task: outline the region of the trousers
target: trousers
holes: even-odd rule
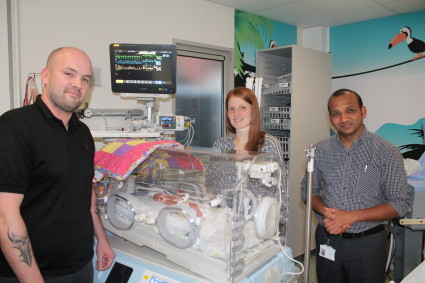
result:
[[[331,235],[327,233],[324,227],[319,224],[315,235],[317,248],[316,249],[316,271],[318,283],[380,283],[384,282],[388,247],[387,242],[387,234],[385,230],[379,232],[374,234],[352,239],[344,238],[338,235]],[[335,250],[335,261],[328,259],[320,255],[320,247],[325,244]]]
[[[79,271],[76,272],[71,274],[58,276],[43,276],[45,283],[88,283],[93,282],[94,271],[93,268],[93,263],[90,261],[86,266]],[[3,283],[19,283],[19,280],[15,277],[1,277],[0,275],[0,282]]]

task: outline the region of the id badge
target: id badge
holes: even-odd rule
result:
[[[320,249],[319,256],[323,257],[332,261],[335,261],[335,249],[330,246],[321,244],[323,245],[320,245]]]

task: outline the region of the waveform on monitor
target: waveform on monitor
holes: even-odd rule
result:
[[[143,65],[150,66],[148,65],[157,66],[161,66],[162,64],[162,62],[161,61],[147,60],[115,60],[115,63],[118,64],[127,65],[125,64]]]
[[[150,54],[131,55],[115,54],[115,60],[159,60],[161,61],[163,57],[162,55]]]
[[[151,72],[157,71],[161,71],[161,66],[152,66],[140,65],[142,66],[127,65],[127,66],[119,64],[115,64],[115,69],[116,71],[125,70],[145,71],[153,71]]]

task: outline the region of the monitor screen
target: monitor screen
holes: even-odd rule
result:
[[[129,44],[111,43],[110,49],[111,83],[113,92],[124,93],[170,94],[176,93],[176,72],[177,50],[175,45],[147,44]]]

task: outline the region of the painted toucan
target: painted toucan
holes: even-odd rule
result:
[[[418,56],[413,58],[413,60],[415,60],[425,56],[421,53],[425,51],[425,43],[422,41],[418,39],[414,38],[411,37],[411,30],[409,27],[405,26],[400,31],[400,33],[395,36],[391,41],[388,47],[388,49],[392,49],[391,48],[404,40],[406,40],[409,50],[413,52],[418,54]]]
[[[270,40],[269,44],[269,48],[274,48],[278,47],[275,41],[274,40]]]

